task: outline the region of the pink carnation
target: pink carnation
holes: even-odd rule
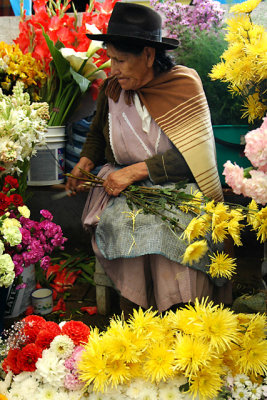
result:
[[[253,166],[267,173],[267,123],[264,122],[261,127],[250,132],[246,134],[245,138],[246,142],[245,153],[246,157],[249,159]]]
[[[246,181],[243,190],[243,194],[248,197],[250,197],[256,201],[258,203],[264,205],[267,203],[267,175],[262,171],[256,170],[252,170],[250,171],[251,179],[246,179]]]
[[[233,164],[228,160],[224,165],[224,170],[222,174],[225,176],[225,182],[232,188],[234,193],[238,194],[242,194],[243,193],[243,189],[246,178],[244,178],[244,172],[243,168]]]
[[[74,390],[78,390],[82,389],[83,385],[83,384],[79,379],[77,375],[74,375],[70,373],[67,373],[64,380],[64,385],[66,389],[76,391]]]

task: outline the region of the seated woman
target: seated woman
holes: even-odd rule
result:
[[[126,3],[116,3],[109,22],[107,34],[87,36],[92,39],[104,41],[111,61],[111,76],[105,81],[98,98],[97,111],[80,156],[80,160],[71,173],[76,176],[81,176],[80,168],[89,171],[102,164],[99,176],[106,180],[102,187],[91,188],[82,218],[85,228],[92,229],[92,245],[96,256],[121,295],[121,307],[124,311],[136,305],[146,308],[153,306],[160,311],[169,309],[172,305],[189,302],[205,296],[231,303],[231,292],[223,280],[213,282],[204,270],[208,260],[188,267],[180,264],[185,245],[179,234],[175,236],[159,217],[141,213],[135,215],[135,231],[124,196],[119,196],[124,189],[136,182],[147,185],[165,185],[187,179],[190,183],[188,190],[199,188],[205,196],[220,202],[223,197],[217,169],[215,147],[208,106],[199,76],[194,70],[181,66],[176,66],[165,51],[178,47],[178,41],[161,37],[161,18],[154,10],[141,5]],[[81,181],[69,178],[66,190],[78,191]],[[187,224],[192,216],[180,212],[182,220]]]

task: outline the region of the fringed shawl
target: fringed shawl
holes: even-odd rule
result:
[[[217,168],[215,144],[211,123],[209,109],[201,81],[196,71],[183,66],[176,66],[170,71],[162,74],[156,77],[146,85],[137,91],[141,101],[146,107],[152,117],[181,153],[186,161],[193,174],[200,189],[204,195],[217,201],[221,201],[223,196]],[[110,78],[106,87],[106,94],[116,102],[119,98],[121,90],[120,86],[116,78]],[[131,101],[133,92],[126,92],[125,101],[129,104]]]

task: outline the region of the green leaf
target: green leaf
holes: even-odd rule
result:
[[[57,43],[57,48],[49,37],[44,31],[44,29],[42,26],[43,35],[46,41],[48,47],[52,56],[57,73],[60,79],[64,81],[72,81],[72,78],[70,72],[70,63],[63,57],[61,53],[58,49],[59,44],[59,40]],[[60,42],[62,46],[60,47],[64,47],[64,45]]]
[[[82,93],[85,93],[91,84],[91,82],[86,78],[82,75],[78,73],[71,67],[70,68],[70,72],[73,78],[77,84],[78,84],[80,89]]]

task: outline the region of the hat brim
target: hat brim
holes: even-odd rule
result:
[[[139,37],[123,35],[109,34],[86,34],[87,37],[92,40],[107,42],[118,42],[121,40],[129,39],[129,42],[143,45],[160,49],[171,50],[175,49],[179,46],[179,41],[175,39],[167,38],[162,38],[161,42],[157,41],[153,41],[148,39],[144,39]]]

